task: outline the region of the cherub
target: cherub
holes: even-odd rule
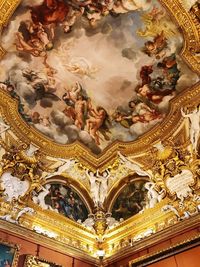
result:
[[[154,6],[152,10],[151,11],[150,13],[149,11],[149,15],[151,18],[151,20],[156,22],[156,23],[160,21],[165,15],[165,11],[162,9],[157,8],[159,7]]]
[[[165,55],[167,53],[163,50],[167,48],[167,40],[165,36],[164,35],[164,31],[163,31],[159,34],[158,34],[155,36],[153,41],[149,41],[145,42],[145,46],[143,51],[149,56],[151,56],[155,55],[157,59],[159,59]]]

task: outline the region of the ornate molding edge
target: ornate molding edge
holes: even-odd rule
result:
[[[177,254],[194,247],[199,245],[200,243],[200,234],[199,234],[194,237],[187,239],[174,245],[167,248],[141,257],[135,260],[129,262],[129,267],[141,267],[149,265],[161,260]]]
[[[116,262],[127,258],[134,254],[144,250],[157,244],[161,242],[163,242],[177,235],[177,236],[184,233],[185,232],[199,227],[200,225],[200,220],[199,222],[200,215],[197,215],[187,220],[185,220],[169,227],[165,228],[165,229],[154,234],[142,240],[137,242],[132,246],[126,247],[109,257],[104,260],[104,266],[107,266],[115,263]],[[134,259],[139,261],[139,258]]]
[[[180,26],[183,32],[184,43],[184,47],[182,48],[181,55],[182,57],[189,65],[195,72],[200,73],[200,68],[199,59],[196,53],[199,52],[200,48],[200,25],[196,18],[195,17],[192,12],[187,12],[180,1],[174,0],[168,0],[166,1],[160,0],[161,4],[167,9],[172,17],[175,21],[178,26]]]
[[[19,4],[20,4],[21,0],[0,0],[0,25],[2,26],[6,26],[6,25],[9,21],[10,18],[16,9]],[[4,49],[3,51],[5,52]]]
[[[64,244],[48,237],[34,232],[31,230],[15,224],[6,221],[0,220],[0,231],[12,234],[12,235],[17,236],[26,240],[28,240],[34,243],[42,245],[48,248],[58,252],[62,253],[71,257],[74,257],[87,263],[92,264],[95,266],[98,266],[98,260],[87,253],[79,250],[80,249],[71,246],[67,244]],[[18,266],[13,266],[16,267]]]
[[[193,87],[177,96],[170,103],[170,111],[167,117],[162,122],[140,138],[133,142],[125,143],[116,141],[112,145],[107,147],[103,153],[99,155],[92,154],[89,150],[77,141],[75,143],[68,145],[60,145],[54,142],[26,123],[21,117],[18,111],[18,104],[16,100],[10,98],[10,97],[7,93],[0,91],[0,110],[4,120],[11,126],[11,129],[17,137],[27,143],[33,142],[35,145],[40,147],[42,152],[49,156],[62,158],[75,157],[88,167],[88,163],[93,168],[104,168],[117,158],[117,151],[123,151],[124,155],[136,154],[141,153],[141,150],[145,151],[149,149],[149,145],[153,143],[160,138],[164,140],[170,135],[171,136],[181,122],[181,115],[180,110],[183,105],[194,106],[198,104],[200,100],[200,83],[196,83]],[[192,105],[190,104],[193,99]]]

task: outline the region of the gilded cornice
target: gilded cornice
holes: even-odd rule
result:
[[[14,225],[11,223],[0,220],[0,227],[2,231],[10,232],[11,234],[19,236],[26,239],[26,238],[34,243],[46,246],[46,247],[57,251],[62,253],[66,253],[67,250],[67,254],[78,259],[94,264],[96,266],[98,265],[96,259],[85,252],[80,250],[80,249],[73,246],[69,244],[63,243],[54,239],[51,239],[43,235],[34,232],[26,228],[22,227],[18,225]]]
[[[120,259],[122,259],[126,257],[130,257],[133,253],[137,253],[150,247],[160,243],[162,241],[168,240],[176,235],[178,235],[195,228],[195,227],[199,227],[199,215],[195,216],[189,220],[183,221],[170,227],[167,227],[161,231],[157,233],[152,236],[147,237],[146,239],[135,242],[132,246],[128,246],[123,248],[119,251],[110,257],[105,260],[105,266],[114,263],[112,262],[120,261]]]
[[[112,146],[107,148],[103,154],[99,156],[90,153],[89,150],[82,146],[80,143],[76,142],[70,145],[59,145],[46,137],[30,126],[23,120],[18,112],[17,105],[17,101],[12,99],[3,91],[0,92],[0,99],[1,113],[3,118],[11,127],[11,129],[19,139],[27,143],[31,142],[38,146],[44,154],[57,158],[64,158],[73,157],[77,158],[86,166],[88,166],[93,169],[100,168],[104,169],[113,162],[117,157],[117,151],[123,151],[123,154],[128,155],[134,155],[141,154],[142,151],[148,150],[149,146],[157,140],[164,140],[173,135],[177,128],[181,123],[181,116],[180,109],[184,106],[196,106],[200,101],[200,84],[198,83],[187,91],[184,92],[171,101],[170,106],[170,112],[164,121],[134,142],[125,143],[119,142],[115,142]]]

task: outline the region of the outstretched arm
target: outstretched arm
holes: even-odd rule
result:
[[[106,178],[108,179],[111,175],[110,171],[108,169],[106,170],[107,174]]]
[[[89,169],[85,169],[87,170],[85,171],[87,176],[88,176],[89,180],[91,177],[89,173]]]
[[[101,178],[102,177],[99,173],[99,168],[98,170],[97,168],[96,177]]]
[[[120,151],[117,152],[120,158],[123,162],[127,162],[127,158],[126,160],[125,156],[122,155]]]
[[[181,107],[181,115],[186,118],[190,117],[189,116],[189,114],[186,114]]]

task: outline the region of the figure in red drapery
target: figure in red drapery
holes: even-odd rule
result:
[[[54,23],[54,24],[58,23],[62,23],[65,19],[69,11],[69,6],[62,0],[44,0],[43,4],[38,6],[32,7],[31,13],[33,22],[36,24],[40,23],[44,25],[46,25]]]

